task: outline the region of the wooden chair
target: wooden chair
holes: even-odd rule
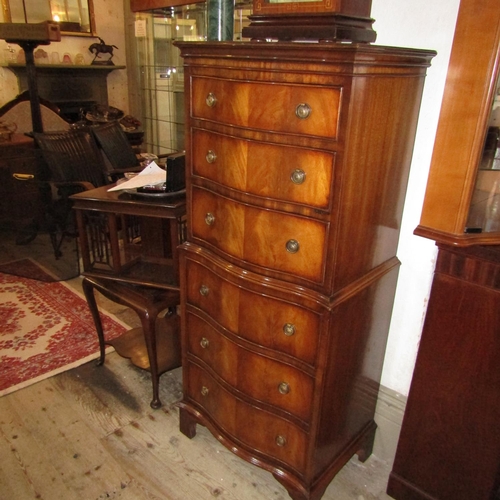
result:
[[[139,172],[142,168],[139,161],[120,124],[116,121],[112,121],[107,123],[91,127],[91,131],[98,145],[101,149],[110,165],[110,169],[115,175],[127,172]]]
[[[41,151],[47,167],[47,175],[45,179],[35,179],[35,181],[51,184],[57,193],[47,205],[45,214],[48,221],[48,228],[56,259],[61,256],[60,247],[65,237],[75,235],[74,217],[71,210],[72,204],[69,198],[73,194],[105,185],[110,183],[102,156],[90,132],[84,129],[72,129],[67,131],[50,132],[33,134],[36,142]]]

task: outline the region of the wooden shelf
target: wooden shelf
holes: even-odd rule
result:
[[[158,375],[175,368],[181,366],[180,347],[179,343],[180,319],[176,313],[172,315],[157,319],[156,333],[157,341]],[[119,355],[130,360],[135,366],[145,370],[150,371],[150,364],[143,332],[141,328],[135,328],[115,339],[106,343],[113,346]]]

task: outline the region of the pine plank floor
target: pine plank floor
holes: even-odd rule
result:
[[[105,365],[100,367],[91,362],[0,398],[0,500],[42,499],[47,500],[98,500],[111,499],[134,500],[206,500],[217,498],[231,500],[289,500],[287,492],[269,473],[244,461],[226,449],[202,426],[197,426],[197,435],[191,440],[180,433],[176,403],[182,396],[182,367],[165,374],[160,378],[162,409],[150,409],[151,385],[149,374],[133,366],[114,352],[107,356]],[[385,490],[390,469],[387,463],[372,455],[364,464],[353,457],[334,479],[324,495],[323,500],[390,500]],[[113,312],[131,325],[135,320],[135,314],[117,305]],[[113,309],[113,305],[106,304],[107,309]]]

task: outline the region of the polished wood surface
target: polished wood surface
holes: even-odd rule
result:
[[[151,406],[156,409],[162,405],[159,396],[159,378],[162,373],[181,366],[180,339],[180,320],[176,310],[180,302],[178,245],[184,240],[184,230],[185,199],[183,195],[160,198],[143,197],[118,191],[109,191],[110,185],[74,195],[72,199],[77,221],[82,259],[84,269],[82,286],[94,320],[100,345],[100,365],[105,361],[105,344],[112,344],[119,354],[130,359],[133,364],[151,372],[153,391]],[[130,308],[136,312],[141,322],[141,328],[131,330],[111,342],[106,341],[95,296],[95,289],[110,300]]]
[[[184,240],[186,201],[183,195],[160,198],[139,197],[120,191],[107,191],[112,186],[105,186],[77,194],[71,197],[75,211],[80,237],[81,255],[85,274],[98,277],[105,277],[114,280],[175,290],[179,289],[178,244]],[[132,224],[140,226],[140,240],[136,241],[133,234],[127,239],[119,239],[120,224],[126,227]],[[103,240],[106,246],[99,249],[95,246]]]
[[[184,397],[181,403],[180,425],[182,433],[194,438],[197,424],[206,425],[214,436],[239,456],[270,471],[295,500],[320,499],[332,479],[355,452],[363,461],[370,455],[376,426],[373,420],[399,263],[395,255],[418,111],[426,71],[434,52],[352,45],[249,43],[179,43],[185,64],[187,144],[187,242],[180,247]]]
[[[420,224],[414,233],[441,242],[463,246],[500,243],[500,233],[464,234],[479,164],[483,149],[500,66],[500,10],[497,0],[461,0],[439,122]]]
[[[500,317],[500,248],[496,246],[461,248],[440,245],[439,254],[426,317],[397,451],[387,490],[390,496],[398,500],[442,500],[446,499],[467,500],[491,500],[498,497],[500,490],[500,427],[500,373],[498,362],[500,355],[500,339],[498,332]]]

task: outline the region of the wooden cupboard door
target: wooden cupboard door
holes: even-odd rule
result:
[[[297,425],[286,419],[242,400],[236,397],[227,389],[225,384],[219,382],[206,371],[194,363],[188,362],[182,367],[185,372],[184,379],[187,383],[185,390],[187,399],[192,401],[203,410],[222,432],[229,435],[231,439],[244,446],[252,454],[260,454],[266,457],[266,462],[278,461],[286,468],[292,468],[301,474],[305,467],[308,437],[307,433]]]
[[[237,138],[198,129],[193,129],[191,144],[195,145],[192,150],[193,174],[210,180],[236,190],[265,198],[300,204],[327,211],[330,210],[335,155],[334,153],[259,142]]]
[[[255,291],[247,290],[240,284],[229,281],[221,270],[217,273],[208,269],[200,263],[187,259],[185,272],[186,280],[186,308],[214,321],[223,329],[255,345],[281,354],[282,358],[296,363],[298,361],[311,368],[316,366],[320,331],[322,316],[288,299],[286,301],[271,297],[268,290]]]
[[[193,237],[217,251],[222,252],[239,260],[248,262],[261,267],[264,274],[266,269],[275,270],[301,277],[316,283],[322,283],[324,279],[326,254],[326,247],[329,224],[308,218],[262,209],[234,201],[203,189],[192,187],[191,229]]]
[[[250,129],[322,137],[332,139],[337,139],[341,96],[341,88],[296,84],[281,84],[228,80],[195,76],[192,80],[191,99],[191,117]]]
[[[234,337],[224,332],[220,332],[207,321],[192,313],[187,313],[186,318],[186,328],[189,333],[187,346],[189,354],[195,356],[237,391],[241,392],[261,403],[267,404],[297,417],[305,423],[309,424],[311,413],[311,403],[314,391],[314,378],[298,369],[288,364],[277,361],[236,343]]]

